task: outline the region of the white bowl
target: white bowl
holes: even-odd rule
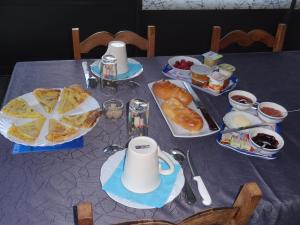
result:
[[[261,124],[262,123],[260,119],[257,117],[249,113],[241,111],[232,111],[228,113],[223,117],[224,124],[230,129],[237,128],[247,125],[245,126],[249,126],[248,125],[250,126],[252,125]],[[249,124],[238,124],[235,122],[237,117],[242,117],[249,121]],[[244,133],[248,133],[250,131],[248,130],[241,130],[240,132]]]
[[[251,144],[257,151],[258,152],[264,155],[270,156],[275,154],[279,152],[283,147],[284,145],[284,141],[282,137],[279,134],[272,130],[264,128],[255,128],[250,132],[249,139]],[[252,139],[254,137],[259,133],[262,133],[267,134],[272,136],[278,141],[278,145],[276,149],[273,149],[265,148],[255,143]]]
[[[192,57],[186,56],[177,56],[173,57],[168,60],[168,64],[174,69],[181,73],[188,74],[186,73],[190,73],[190,70],[185,70],[174,67],[174,65],[176,62],[177,61],[181,61],[183,59],[187,61],[189,61],[193,62],[193,65],[201,65],[202,63],[197,59]]]
[[[268,123],[278,123],[283,121],[284,119],[288,114],[287,110],[282,106],[276,103],[270,102],[263,102],[258,105],[258,110],[257,108],[259,118]],[[278,117],[272,116],[265,113],[260,110],[264,107],[269,107],[275,109],[275,110],[279,110],[282,114],[282,116]]]
[[[228,95],[229,102],[231,106],[238,110],[246,110],[250,108],[256,103],[257,99],[252,93],[246,91],[240,90],[233,90],[235,91],[231,91]],[[232,99],[232,95],[233,96],[235,95],[241,95],[246,97],[252,100],[253,103],[243,103],[236,101]]]

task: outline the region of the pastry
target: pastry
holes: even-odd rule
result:
[[[33,143],[37,138],[39,135],[45,121],[45,118],[43,117],[40,118],[27,123],[17,126],[14,124],[10,127],[8,131],[8,135],[11,136],[15,137],[21,140],[29,143]]]
[[[161,80],[162,81],[158,81],[153,84],[152,89],[155,95],[156,96],[163,100],[167,100],[173,97],[177,98],[179,100],[185,105],[189,105],[192,101],[192,96],[187,91],[182,88],[177,86],[169,81]]]
[[[66,126],[54,119],[50,119],[49,122],[49,127],[48,134],[46,137],[47,140],[51,142],[61,142],[69,139],[73,137],[78,134],[78,129],[71,127]]]
[[[62,96],[60,102],[60,104],[58,108],[58,113],[63,114],[70,111],[74,109],[82,103],[89,95],[84,89],[77,85],[73,85],[69,87],[65,87],[63,90]]]
[[[23,99],[19,98],[14,98],[16,99],[11,100],[2,110],[3,113],[9,116],[20,118],[38,118],[43,116],[38,112],[29,106],[27,102]]]
[[[176,98],[171,98],[162,103],[161,107],[167,117],[172,121],[178,125],[189,131],[191,133],[196,133],[200,131],[203,127],[203,121],[200,115],[184,105]]]
[[[33,91],[33,93],[36,98],[40,104],[47,113],[51,113],[53,110],[57,102],[61,92],[59,89],[48,89],[38,88]]]
[[[85,113],[73,115],[66,115],[61,118],[60,121],[69,125],[79,128],[88,128],[92,127],[100,116],[101,114],[99,110],[100,109],[96,109]]]

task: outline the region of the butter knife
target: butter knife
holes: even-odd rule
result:
[[[82,61],[82,66],[84,73],[86,81],[87,88],[96,88],[97,86],[97,81],[96,77],[90,75],[88,69],[87,63],[85,60],[83,63]]]
[[[215,131],[219,130],[219,128],[215,122],[212,118],[208,113],[205,107],[202,103],[197,95],[192,88],[191,85],[186,82],[183,82],[183,83],[187,90],[192,96],[193,97],[193,101],[198,109],[201,111],[208,124],[210,130]]]
[[[223,134],[234,132],[237,132],[243,130],[245,130],[258,127],[270,126],[270,124],[264,123],[260,123],[262,124],[258,124],[247,126],[241,127],[229,129],[223,130],[219,132]]]
[[[212,201],[208,191],[202,179],[198,173],[192,161],[191,155],[190,154],[190,150],[188,150],[187,153],[187,158],[188,164],[191,170],[191,172],[193,176],[193,180],[196,181],[198,189],[199,192],[203,200],[202,201],[203,204],[207,206],[210,205],[211,205]]]

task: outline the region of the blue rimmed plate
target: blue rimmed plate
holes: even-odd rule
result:
[[[271,155],[267,155],[263,154],[258,150],[253,148],[246,150],[246,148],[240,148],[242,141],[238,141],[243,139],[248,147],[251,146],[249,138],[249,134],[246,132],[235,133],[231,138],[233,137],[236,141],[236,145],[232,145],[232,143],[223,143],[224,139],[222,133],[220,132],[227,128],[224,122],[221,126],[221,130],[217,133],[216,138],[216,142],[220,145],[224,147],[245,155],[262,158],[265,159],[269,160],[277,158],[279,153],[276,153]],[[266,128],[273,130],[278,133],[280,133],[280,129],[279,124],[275,124],[274,126],[271,125]],[[257,116],[257,112],[253,109],[252,109],[245,111],[250,114],[251,114],[259,119]],[[231,108],[230,110],[231,112],[229,113],[240,112]],[[231,133],[227,134],[224,135],[231,135]],[[222,137],[223,138],[223,142],[222,139]]]
[[[143,68],[141,64],[137,60],[130,58],[128,58],[128,72],[122,74],[118,74],[117,79],[118,80],[126,80],[134,78],[138,76],[143,72]],[[91,70],[94,75],[103,79],[102,75],[100,74],[100,70],[99,65],[101,60],[96,60],[95,62],[91,64]]]

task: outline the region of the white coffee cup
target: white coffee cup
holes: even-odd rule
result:
[[[174,171],[174,164],[167,154],[161,151],[156,141],[149,137],[140,136],[135,138],[134,138],[129,142],[128,147],[125,158],[123,173],[121,179],[122,182],[125,188],[133,192],[140,193],[146,193],[150,192],[154,190],[160,185],[161,175],[171,175]],[[159,158],[166,162],[168,164],[169,168],[165,170],[161,169],[159,162]]]
[[[106,51],[105,55],[112,55],[116,57],[117,61],[117,72],[118,74],[122,74],[128,72],[128,65],[127,56],[126,45],[124,42],[120,41],[112,41],[110,42],[109,42],[107,51]]]

